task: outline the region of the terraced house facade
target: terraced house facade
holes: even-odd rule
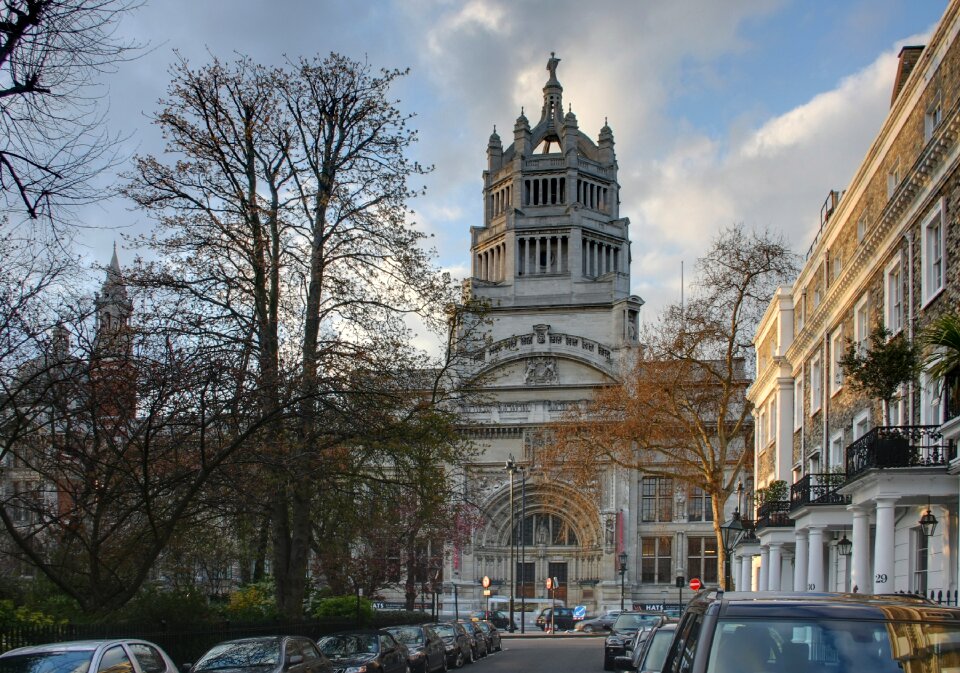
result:
[[[958,577],[958,463],[956,445],[960,424],[951,381],[934,380],[926,374],[902,386],[887,415],[880,401],[853,390],[839,362],[850,343],[868,349],[870,333],[879,325],[912,341],[931,320],[960,307],[960,42],[960,3],[952,1],[926,46],[906,46],[900,53],[889,114],[846,190],[830,192],[821,212],[821,226],[795,282],[775,295],[756,333],[757,373],[748,395],[755,408],[755,482],[758,488],[771,487],[773,495],[757,505],[755,535],[745,536],[737,547],[734,562],[738,588],[760,590],[918,592],[955,602]]]

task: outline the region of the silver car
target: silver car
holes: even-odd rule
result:
[[[167,654],[157,644],[135,639],[112,639],[106,640],[73,641],[24,647],[8,651],[0,655],[0,670],[4,673],[178,673],[177,669]]]

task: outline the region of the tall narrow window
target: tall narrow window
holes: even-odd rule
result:
[[[803,382],[803,376],[801,375],[794,380],[794,429],[797,430],[802,428],[803,422],[804,393]]]
[[[943,117],[942,95],[939,89],[935,94],[930,104],[927,108],[924,119],[924,134],[925,140],[929,140],[942,121]]]
[[[928,588],[929,541],[929,538],[925,535],[921,529],[917,528],[914,532],[916,543],[915,547],[913,592],[922,595],[926,595]]]
[[[865,352],[868,347],[869,332],[870,328],[869,319],[869,295],[865,294],[856,304],[854,310],[854,341],[858,349],[861,353]]]
[[[886,267],[884,277],[884,301],[885,327],[894,335],[903,329],[903,289],[901,259],[898,254],[895,259]]]
[[[642,481],[642,492],[641,517],[643,522],[673,522],[673,480],[669,478],[649,477],[644,477]]]
[[[887,194],[888,198],[892,197],[902,181],[902,176],[899,158],[892,165],[887,176]]]
[[[859,244],[864,238],[866,233],[867,227],[867,213],[863,212],[857,222],[857,240]]]
[[[822,370],[820,356],[818,353],[811,361],[810,368],[810,407],[811,415],[820,410],[822,394]]]
[[[664,584],[671,583],[674,579],[671,572],[672,560],[672,538],[668,536],[658,536],[654,537],[642,537],[641,542],[641,582],[645,583]]]
[[[692,522],[704,522],[713,521],[712,496],[701,488],[696,486],[691,486],[688,498],[688,520]]]
[[[928,301],[938,294],[944,287],[945,248],[942,204],[942,200],[927,217],[923,222],[922,233],[922,294],[924,302]]]
[[[687,569],[689,577],[699,577],[702,583],[710,584],[718,582],[717,568],[718,562],[718,545],[715,537],[698,537],[690,536],[688,540],[688,548]]]
[[[842,327],[838,327],[832,335],[830,339],[830,391],[831,395],[835,394],[842,388],[844,379],[843,372],[840,362],[843,356],[844,352],[843,332]]]

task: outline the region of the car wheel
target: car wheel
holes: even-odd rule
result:
[[[462,650],[458,650],[457,656],[454,663],[455,668],[462,668],[465,664],[465,658]]]
[[[475,660],[475,657],[474,652],[472,648],[470,648],[467,652],[467,663],[473,664]]]

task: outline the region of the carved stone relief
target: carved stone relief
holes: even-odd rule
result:
[[[557,357],[536,357],[526,360],[525,382],[528,384],[551,384],[559,382]]]

